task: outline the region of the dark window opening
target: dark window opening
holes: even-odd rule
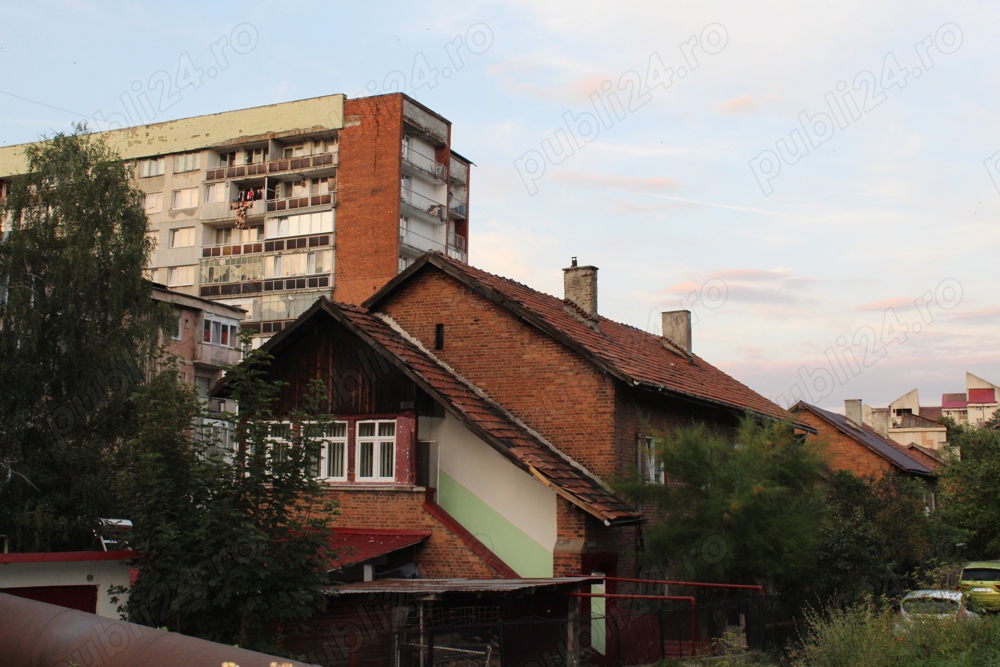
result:
[[[439,323],[435,325],[435,338],[434,349],[439,350],[443,349],[444,345],[444,323]]]

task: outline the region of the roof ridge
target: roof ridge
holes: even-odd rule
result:
[[[600,478],[574,459],[561,450],[539,433],[510,412],[487,395],[483,390],[466,378],[455,369],[428,350],[423,344],[404,329],[390,316],[383,313],[377,312],[369,314],[379,319],[441,367],[490,405],[560,457],[586,475],[608,492],[614,494],[614,490]]]

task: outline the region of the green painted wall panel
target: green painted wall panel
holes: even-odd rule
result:
[[[438,504],[522,577],[553,577],[553,556],[543,547],[460,484],[443,472],[439,470]]]

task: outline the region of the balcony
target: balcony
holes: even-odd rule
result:
[[[457,160],[453,157],[450,158],[450,169],[449,171],[452,182],[463,184],[468,184],[469,170],[469,165]]]
[[[201,217],[202,221],[211,220],[230,219],[235,220],[240,217],[240,212],[236,205],[242,202],[213,202],[203,204],[201,208]],[[265,200],[258,200],[251,202],[247,202],[249,205],[243,218],[264,215],[267,209]]]
[[[443,222],[445,219],[445,213],[446,209],[445,205],[402,186],[401,191],[401,203],[411,210],[438,222]]]
[[[195,344],[195,350],[193,362],[197,365],[205,366],[215,368],[222,368],[227,365],[240,363],[242,356],[241,350],[225,346],[201,342]]]
[[[252,177],[300,170],[335,167],[339,165],[339,151],[295,158],[286,158],[271,160],[266,162],[214,168],[206,170],[206,180],[211,181]]]
[[[409,255],[418,256],[430,250],[442,251],[445,250],[445,244],[440,241],[414,231],[400,228],[400,243],[403,250],[409,250]]]
[[[454,218],[463,219],[468,218],[468,205],[467,201],[458,197],[451,196],[449,199],[449,215]]]
[[[463,263],[467,263],[467,239],[451,231],[448,235],[447,255]]]
[[[448,169],[445,165],[438,162],[433,158],[417,151],[411,148],[404,148],[402,156],[404,171],[415,171],[420,174],[428,175],[443,182],[447,180]],[[411,169],[404,169],[409,166]]]
[[[329,192],[327,193],[306,195],[281,199],[266,200],[266,212],[275,212],[286,211],[321,206],[336,206],[336,192]],[[255,205],[259,202],[254,202]]]

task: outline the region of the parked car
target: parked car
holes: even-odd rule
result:
[[[958,590],[972,599],[976,609],[987,611],[1000,611],[1000,561],[969,562],[963,569],[960,578]]]
[[[903,621],[909,622],[926,618],[937,618],[942,619],[953,618],[963,620],[978,618],[978,614],[968,609],[965,596],[959,591],[935,590],[916,590],[909,593],[902,599],[900,612]]]

